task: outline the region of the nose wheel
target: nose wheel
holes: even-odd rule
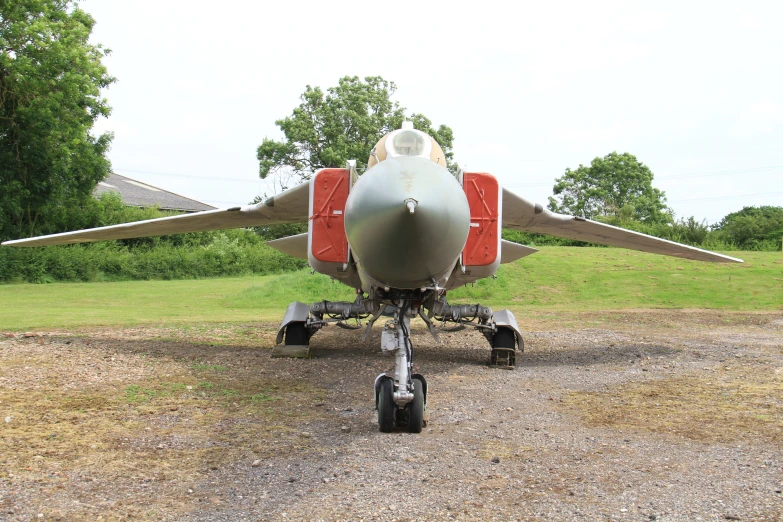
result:
[[[407,406],[408,412],[407,427],[409,432],[414,433],[421,433],[424,423],[424,383],[418,378],[413,378],[414,394],[414,400]]]
[[[391,432],[394,428],[396,417],[396,405],[393,396],[393,379],[386,377],[380,383],[379,394],[377,400],[378,419],[379,429],[382,432]]]
[[[426,382],[423,377],[417,374],[411,381],[413,390],[413,400],[401,407],[394,401],[394,382],[392,378],[387,376],[382,376],[377,386],[378,394],[377,399],[378,421],[380,432],[392,432],[395,428],[404,429],[411,433],[421,433],[424,423],[425,396]]]
[[[413,307],[409,299],[401,299],[385,306],[393,309],[393,319],[387,322],[381,334],[381,351],[395,358],[394,373],[383,373],[376,377],[374,388],[379,430],[383,432],[391,432],[397,429],[404,429],[412,433],[420,433],[425,425],[424,415],[427,397],[427,382],[421,374],[413,373],[413,344],[410,338],[410,320],[419,313],[419,307]]]

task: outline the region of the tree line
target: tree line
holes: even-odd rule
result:
[[[667,206],[665,193],[652,186],[654,176],[650,169],[631,154],[613,152],[603,157],[596,157],[589,166],[581,165],[576,170],[566,169],[564,175],[556,179],[548,206],[552,211],[591,219],[670,240],[709,249],[726,250],[780,250],[783,233],[783,207],[777,206],[745,207],[724,217],[717,223],[710,225],[693,217],[677,219],[672,209]],[[539,242],[548,240],[540,237],[532,239]]]

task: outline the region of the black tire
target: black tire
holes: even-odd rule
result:
[[[378,417],[379,431],[388,433],[393,431],[394,427],[395,414],[396,406],[393,399],[393,381],[390,379],[385,379],[380,383],[378,409]]]
[[[411,433],[421,433],[423,425],[424,415],[424,394],[422,381],[414,378],[412,381],[414,386],[414,398],[408,407],[409,411],[408,420],[408,431]]]
[[[515,349],[515,335],[514,331],[509,328],[499,327],[496,333],[494,334],[493,339],[492,348],[498,348]]]
[[[285,345],[308,345],[308,333],[304,322],[291,322],[286,327],[284,342]]]

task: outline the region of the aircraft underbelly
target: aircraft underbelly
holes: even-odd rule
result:
[[[435,274],[428,279],[410,280],[406,281],[394,280],[385,280],[384,278],[376,276],[367,271],[360,261],[356,265],[357,272],[362,285],[361,288],[366,291],[374,287],[381,288],[408,289],[419,289],[425,287],[430,287],[436,285],[440,287],[445,287],[454,270],[457,265],[457,259],[455,259],[451,266],[447,269]]]

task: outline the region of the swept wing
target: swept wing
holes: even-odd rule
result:
[[[303,222],[307,221],[309,206],[309,183],[304,183],[255,205],[207,211],[102,227],[77,231],[3,242],[2,245],[25,247],[59,245],[106,240],[122,239],[181,233]]]
[[[582,218],[554,213],[503,188],[503,209],[502,223],[503,227],[593,243],[618,247],[702,261],[717,262],[744,262],[739,259],[624,229]]]

